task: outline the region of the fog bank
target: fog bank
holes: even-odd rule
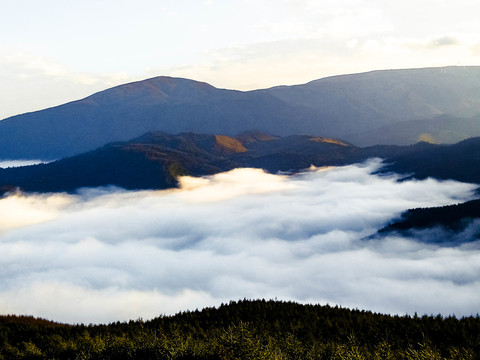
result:
[[[65,322],[94,323],[153,317],[245,298],[273,298],[343,306],[397,314],[413,313],[470,315],[478,313],[478,296],[480,290],[480,249],[478,241],[460,242],[447,246],[422,242],[421,236],[407,239],[394,236],[367,240],[366,237],[408,208],[446,205],[472,199],[476,185],[434,180],[397,182],[395,177],[370,175],[380,164],[376,160],[365,164],[326,169],[317,169],[293,176],[273,175],[254,169],[242,169],[203,178],[182,178],[180,190],[154,191],[123,191],[116,189],[87,189],[77,195],[13,196],[0,200],[0,219],[9,219],[0,222],[0,312],[32,315]]]

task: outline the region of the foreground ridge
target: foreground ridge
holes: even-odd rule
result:
[[[478,359],[480,352],[480,316],[463,318],[435,316],[395,316],[378,314],[367,311],[351,310],[337,306],[303,305],[292,302],[257,300],[245,300],[223,304],[219,307],[179,313],[173,316],[162,316],[149,321],[138,320],[125,323],[118,322],[105,325],[68,325],[22,316],[0,316],[0,359],[195,359],[419,359]]]

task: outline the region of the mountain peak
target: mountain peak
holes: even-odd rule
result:
[[[4,159],[54,159],[81,153],[115,141],[125,141],[149,132],[159,130],[174,134],[185,132],[232,135],[255,129],[280,136],[296,134],[320,135],[325,137],[345,139],[348,144],[362,145],[387,144],[412,144],[423,134],[428,134],[443,143],[452,143],[480,134],[480,85],[480,67],[459,67],[453,68],[399,70],[380,71],[354,75],[346,75],[295,86],[243,92],[216,88],[206,83],[182,78],[160,76],[115,87],[92,95],[82,100],[35,112],[16,116],[0,121],[0,156]],[[260,145],[270,138],[257,134],[238,137],[247,149],[250,143]],[[318,143],[301,144],[320,147],[334,144],[324,144]]]
[[[83,100],[93,100],[95,103],[104,105],[109,104],[131,102],[140,103],[144,105],[174,101],[189,102],[210,96],[213,93],[218,90],[214,87],[206,83],[188,79],[163,76],[159,76],[151,78],[121,85],[94,94]]]

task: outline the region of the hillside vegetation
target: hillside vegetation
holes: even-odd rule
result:
[[[251,301],[245,300],[199,311],[186,312],[171,316],[164,316],[148,321],[137,320],[126,323],[114,323],[107,325],[71,325],[59,324],[29,317],[6,316],[0,317],[0,359],[9,359],[259,359],[480,359],[480,316],[458,319],[454,317],[428,316],[390,316],[363,311],[316,305],[302,305],[290,302],[268,301],[263,300]]]
[[[415,230],[420,230],[438,227],[443,229],[453,234],[463,231],[476,220],[480,219],[480,200],[474,200],[464,203],[440,207],[411,209],[403,213],[400,219],[379,230],[379,234],[400,233],[407,236],[415,236]],[[480,238],[480,230],[476,224],[471,229],[469,236],[471,241],[476,240]],[[446,239],[438,235],[435,240],[439,242],[444,241],[449,241],[455,237],[452,236]]]

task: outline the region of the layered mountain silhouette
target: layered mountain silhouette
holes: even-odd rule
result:
[[[375,71],[367,73],[330,77],[295,86],[283,86],[247,92],[219,89],[208,84],[186,79],[159,77],[123,85],[97,93],[84,99],[40,111],[19,115],[0,121],[0,159],[58,159],[90,151],[111,142],[126,141],[151,131],[162,131],[175,134],[186,132],[235,135],[245,131],[256,130],[281,136],[300,134],[340,138],[358,146],[381,144],[411,144],[421,140],[449,143],[480,135],[480,67],[449,67],[420,69]]]
[[[177,186],[178,177],[184,175],[197,176],[208,175],[241,167],[256,167],[271,172],[295,172],[314,166],[332,166],[356,163],[374,157],[385,158],[385,166],[378,172],[385,173],[393,172],[403,174],[405,178],[414,177],[418,178],[433,177],[480,183],[480,138],[474,138],[452,145],[439,145],[420,143],[410,146],[388,146],[382,145],[360,148],[338,139],[303,135],[293,135],[282,137],[256,132],[246,132],[236,136],[185,133],[173,135],[162,132],[151,132],[130,141],[111,143],[93,151],[49,163],[14,168],[0,169],[0,187],[4,193],[18,188],[30,192],[73,192],[83,187],[115,186],[127,189],[163,189]]]

